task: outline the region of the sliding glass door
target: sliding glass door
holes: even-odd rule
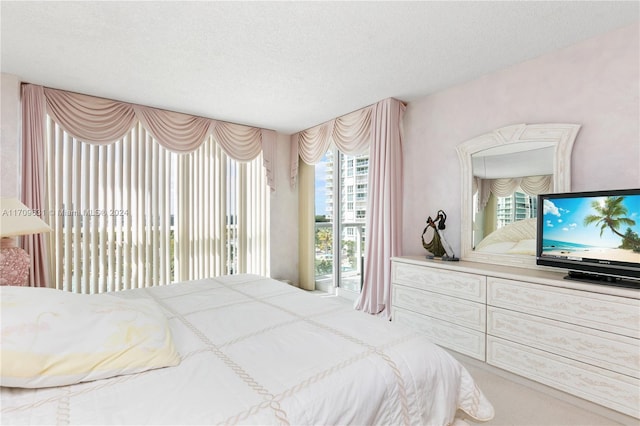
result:
[[[316,216],[315,237],[315,258],[316,288],[329,292],[335,288],[354,294],[359,293],[362,285],[362,279],[364,248],[364,236],[368,188],[368,154],[352,156],[340,153],[337,149],[331,148],[316,166],[315,177],[315,212]]]
[[[49,236],[50,267],[57,288],[82,293],[95,293],[153,286],[243,272],[269,275],[269,190],[262,164],[262,155],[249,162],[234,161],[211,136],[195,151],[185,154],[172,153],[164,148],[139,124],[120,140],[107,145],[88,144],[66,133],[52,118],[47,121],[45,182],[47,186],[46,209],[51,213],[46,218],[53,230]]]

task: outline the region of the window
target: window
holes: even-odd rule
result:
[[[326,291],[333,287],[345,290],[355,294],[359,292],[361,287],[364,247],[364,230],[366,214],[368,167],[368,155],[351,156],[343,154],[332,147],[316,167],[316,192],[315,197],[316,213],[316,244],[315,251],[316,287]],[[356,177],[354,171],[356,163],[359,166]],[[335,200],[343,200],[336,206]],[[341,183],[337,186],[332,183],[336,181]],[[334,239],[334,235],[339,235],[340,239]]]
[[[353,176],[353,170],[354,170],[353,166],[354,162],[353,159],[348,159],[347,161],[347,165],[345,169],[345,176],[349,177]]]
[[[47,121],[47,205],[52,232],[50,236],[51,268],[57,288],[84,293],[92,293],[166,284],[173,282],[241,272],[268,274],[269,194],[260,156],[251,162],[245,163],[230,159],[211,137],[195,151],[188,154],[177,154],[164,149],[138,124],[122,139],[110,145],[91,145],[75,139],[66,133],[52,120]]]
[[[496,197],[497,202],[496,215],[497,219],[496,230],[515,222],[536,217],[537,207],[537,196],[528,195],[519,188],[512,194],[505,197]]]

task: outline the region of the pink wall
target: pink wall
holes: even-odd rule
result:
[[[403,255],[424,255],[420,237],[426,218],[442,208],[448,215],[446,235],[456,253],[460,253],[460,168],[455,146],[478,135],[510,124],[555,122],[582,124],[572,152],[572,191],[640,187],[640,25],[635,24],[511,67],[410,103],[405,114]]]
[[[20,82],[17,76],[3,73],[0,76],[0,98],[1,102],[0,109],[0,196],[14,198],[19,198],[20,192],[20,173],[21,153],[19,140],[21,120],[20,119]]]

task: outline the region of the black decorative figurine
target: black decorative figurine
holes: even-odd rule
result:
[[[452,261],[458,261],[451,247],[442,234],[441,231],[445,229],[446,213],[442,210],[438,210],[435,220],[430,216],[427,219],[427,225],[424,229],[421,237],[422,241],[423,247],[433,255],[427,255],[428,258],[439,257],[443,260]],[[427,243],[424,239],[424,235],[430,227],[434,229],[434,234],[432,240]]]

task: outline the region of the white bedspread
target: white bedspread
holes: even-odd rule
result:
[[[480,421],[493,417],[493,409],[464,368],[450,355],[418,334],[400,326],[354,310],[345,301],[308,293],[278,281],[251,275],[231,276],[117,293],[121,297],[146,299],[161,306],[169,319],[174,342],[183,359],[178,366],[68,386],[42,389],[1,388],[1,424],[256,424],[333,425],[406,424],[447,425],[453,423],[458,408]]]

